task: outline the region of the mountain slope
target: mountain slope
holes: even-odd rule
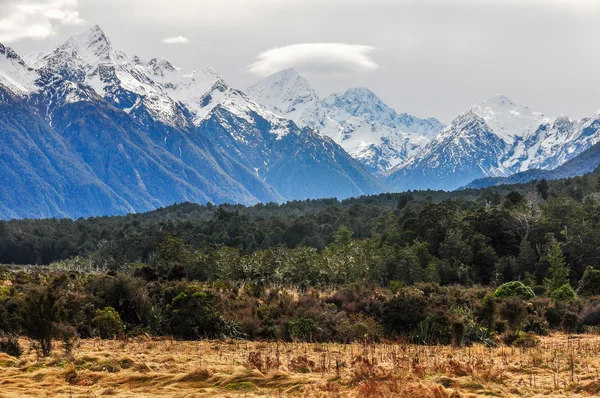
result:
[[[146,62],[113,49],[111,42],[98,26],[75,36],[48,54],[41,55],[34,68],[29,66],[11,49],[0,46],[0,133],[8,137],[0,159],[0,172],[10,190],[4,194],[0,217],[74,217],[144,211],[182,201],[245,204],[322,196],[345,197],[380,192],[384,188],[364,168],[330,139],[310,129],[302,129],[251,100],[242,92],[231,87],[213,70],[185,71],[160,58]],[[39,152],[47,160],[36,164],[27,155]],[[32,199],[19,202],[14,192],[29,193]],[[11,168],[13,164],[31,172],[21,173]]]
[[[551,180],[580,176],[591,172],[597,169],[600,165],[600,143],[597,143],[562,165],[552,170],[546,170],[534,169],[514,174],[508,177],[501,177],[477,179],[465,186],[465,189],[476,188],[474,189],[486,188],[492,186],[525,183],[536,180],[546,179]]]
[[[158,122],[151,126],[145,125],[108,103],[87,85],[67,80],[47,69],[36,70],[27,66],[12,50],[3,47],[4,60],[0,58],[1,65],[12,59],[13,69],[4,68],[2,74],[33,76],[34,87],[25,92],[17,85],[0,83],[1,117],[0,133],[4,136],[0,169],[7,190],[3,192],[1,218],[18,217],[66,216],[73,217],[142,211],[182,201],[252,203],[283,199],[274,189],[255,177],[250,171],[222,153],[209,142],[193,143],[188,137],[190,132],[176,129]],[[167,151],[167,137],[179,145]],[[185,156],[192,166],[183,161]]]
[[[2,143],[0,147],[0,182],[3,187],[0,191],[0,218],[4,219],[102,214],[109,215],[133,211],[133,207],[97,177],[89,166],[72,154],[71,150],[59,134],[55,131],[41,118],[5,89],[0,86],[0,139]]]
[[[428,142],[444,126],[436,119],[420,119],[407,114],[398,114],[386,105],[373,93],[367,89],[361,88],[351,89],[342,94],[334,94],[323,100],[319,99],[304,77],[291,68],[272,75],[250,87],[247,92],[252,98],[276,113],[294,121],[299,125],[316,129],[329,136],[369,170],[373,173],[380,173],[406,160]]]
[[[280,117],[249,99],[244,93],[231,87],[211,68],[198,71],[184,71],[162,58],[144,62],[137,57],[130,59],[127,55],[114,50],[110,42],[98,26],[74,37],[57,49],[42,58],[38,64],[52,67],[57,72],[68,70],[66,74],[79,76],[107,100],[144,124],[162,131],[176,128],[187,129],[189,141],[202,148],[208,140],[216,150],[208,150],[215,158],[230,157],[227,161],[217,161],[221,167],[229,167],[227,172],[235,172],[235,179],[251,185],[252,191],[256,188],[255,178],[265,183],[263,170],[268,163],[283,156],[290,149],[282,145],[272,145],[268,138],[272,136],[294,136],[300,131],[319,144],[311,146],[313,152],[310,156],[318,160],[313,166],[324,170],[318,173],[325,179],[320,181],[307,181],[302,193],[288,191],[284,198],[310,197],[311,186],[329,186],[327,193],[336,197],[336,190],[361,194],[373,192],[373,187],[382,187],[371,177],[365,177],[357,163],[344,161],[342,165],[337,163],[343,156],[332,157],[332,152],[320,149],[330,145],[322,135],[314,135],[308,130],[302,132]],[[166,137],[154,133],[153,138],[156,143],[165,146],[175,155],[189,153],[179,147],[173,148],[173,137],[167,132]],[[345,175],[361,176],[361,181],[327,181],[325,170],[335,170]],[[285,176],[291,182],[301,177],[298,173],[305,168],[301,159],[294,158],[295,162]],[[215,131],[226,130],[235,143],[235,151],[230,150],[233,144]],[[214,117],[227,112],[236,122],[230,124],[230,117]],[[192,166],[196,163],[193,157],[187,157],[186,162]],[[285,143],[290,147],[298,144],[286,138]],[[262,147],[261,157],[256,157],[256,150]],[[110,74],[102,75],[101,70],[110,70]],[[268,131],[259,132],[265,125]],[[161,128],[158,123],[168,127]],[[244,176],[243,168],[247,169]]]
[[[286,199],[301,199],[323,197],[333,197],[344,198],[383,191],[384,187],[357,162],[332,140],[309,128],[300,129],[291,121],[271,115],[257,113],[252,102],[243,113],[240,108],[235,114],[225,106],[217,105],[199,127],[202,134],[217,142],[233,157],[237,158],[255,172],[257,176],[272,186]],[[238,95],[245,96],[241,91]]]
[[[514,103],[504,96],[499,96],[477,104],[456,119],[422,150],[406,163],[398,166],[386,173],[386,182],[397,190],[418,189],[437,189],[452,190],[484,177],[505,177],[534,168],[553,169],[568,161],[584,151],[600,139],[600,125],[594,117],[576,123],[564,116],[556,119],[547,118],[525,107]]]

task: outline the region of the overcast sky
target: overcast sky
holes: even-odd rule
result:
[[[566,114],[577,119],[600,110],[600,0],[256,0],[0,0],[0,40],[22,54],[50,50],[78,31],[100,24],[117,49],[146,58],[164,56],[180,67],[193,69],[212,66],[233,86],[245,88],[263,76],[282,68],[293,67],[303,73],[321,96],[358,86],[368,87],[399,112],[408,112],[422,117],[433,116],[447,122],[474,103],[501,93],[548,116]]]

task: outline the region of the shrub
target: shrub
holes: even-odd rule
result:
[[[312,341],[318,330],[316,322],[310,318],[299,318],[289,322],[289,330],[290,336],[293,340],[308,341]]]
[[[561,328],[567,333],[572,333],[576,331],[579,325],[579,317],[577,313],[571,311],[567,311],[564,315],[561,324]]]
[[[380,328],[376,321],[371,317],[360,314],[351,314],[348,318],[343,320],[337,329],[338,331],[340,340],[345,343],[358,342],[368,342],[366,343],[378,342],[381,338],[381,333]]]
[[[494,292],[493,296],[499,298],[518,297],[524,300],[527,300],[535,298],[535,294],[532,289],[528,286],[519,281],[512,281],[514,282],[509,282],[502,285]]]
[[[425,319],[425,314],[424,303],[421,295],[417,292],[409,290],[401,290],[399,294],[390,300],[386,305],[383,312],[383,322],[387,329],[400,334],[407,333],[414,329],[419,323]]]
[[[452,340],[451,326],[452,320],[448,313],[440,309],[440,310],[434,312],[416,326],[411,333],[411,339],[416,344],[423,344],[427,345],[436,344],[450,344]]]
[[[533,348],[537,346],[539,344],[540,340],[534,333],[530,332],[520,332],[518,335],[517,339],[514,341],[513,345],[518,347],[525,348]]]
[[[125,328],[123,323],[117,311],[111,307],[105,307],[107,308],[97,310],[92,322],[101,338],[108,339],[123,335]]]
[[[224,331],[225,323],[217,310],[218,297],[213,293],[209,291],[203,291],[197,286],[188,286],[185,290],[176,295],[167,306],[166,309],[169,330],[177,337],[188,339],[196,339],[206,337],[215,337]]]
[[[56,332],[57,338],[61,339],[63,351],[67,357],[72,357],[73,351],[76,347],[79,336],[78,336],[76,328],[69,325],[61,324],[56,326]]]
[[[149,265],[140,265],[135,268],[133,272],[134,277],[143,279],[147,282],[149,282],[154,281],[158,279],[158,276],[156,271],[155,268]]]
[[[493,328],[495,323],[497,312],[497,306],[495,298],[493,296],[487,295],[483,300],[478,312],[477,316],[478,320],[484,324],[487,328],[489,333]]]
[[[535,315],[531,315],[526,318],[522,328],[524,330],[522,331],[534,333],[541,336],[547,336],[550,332],[549,325],[547,321],[544,317]]]
[[[600,326],[600,302],[598,302],[589,306],[582,311],[580,319],[581,324],[587,326]]]
[[[555,290],[551,293],[550,298],[554,301],[573,301],[577,299],[577,296],[575,292],[569,284],[564,284],[559,288]]]
[[[577,289],[577,293],[582,296],[589,296],[600,295],[600,270],[597,270],[592,267],[588,266],[585,271],[580,281]]]
[[[34,341],[34,346],[41,356],[47,357],[51,354],[52,348],[52,340],[55,334],[55,324],[58,320],[59,316],[59,310],[57,300],[57,292],[51,287],[44,287],[30,290],[26,296],[23,307],[24,317],[24,331],[27,337]]]
[[[539,343],[539,339],[534,333],[530,332],[519,332],[511,331],[502,336],[503,343],[509,346],[514,346],[524,348],[531,348],[536,347]]]
[[[461,320],[456,320],[452,322],[450,328],[452,339],[453,345],[457,347],[462,347],[465,338],[466,332],[466,328],[465,323]]]
[[[512,331],[517,331],[525,318],[527,314],[526,308],[523,302],[519,298],[515,297],[511,297],[505,301],[500,308],[500,313],[501,317],[507,321],[509,329]]]
[[[545,317],[549,324],[552,329],[559,328],[563,318],[568,308],[567,302],[561,301],[552,301],[550,306],[546,310]]]
[[[7,336],[0,339],[0,351],[9,355],[13,357],[18,358],[22,355],[22,349],[20,345],[17,337],[13,336]]]

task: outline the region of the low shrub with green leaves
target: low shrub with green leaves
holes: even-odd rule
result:
[[[93,324],[95,327],[97,332],[101,338],[108,339],[122,336],[125,330],[124,325],[117,311],[111,307],[106,307],[106,308],[97,310],[93,319]]]
[[[550,298],[554,301],[573,301],[577,299],[577,294],[568,283],[567,283],[555,290],[551,293]]]
[[[577,293],[582,296],[596,296],[600,295],[600,270],[597,270],[590,266],[588,266],[585,271],[580,281],[577,289]]]
[[[535,298],[535,294],[532,289],[528,286],[519,281],[513,281],[501,285],[494,293],[493,296],[499,298],[518,297],[524,300],[527,300]]]
[[[308,341],[312,341],[316,335],[318,328],[316,323],[313,319],[309,318],[299,318],[289,322],[289,328],[290,336],[293,340]]]

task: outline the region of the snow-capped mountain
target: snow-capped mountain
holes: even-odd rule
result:
[[[11,91],[14,95],[28,95],[38,90],[36,83],[40,76],[37,71],[25,64],[23,60],[15,51],[8,47],[6,47],[0,43],[0,85]]]
[[[438,132],[442,130],[443,125],[435,119],[420,119],[407,114],[399,114],[385,104],[370,90],[363,88],[351,89],[342,94],[335,94],[321,100],[305,78],[293,69],[287,69],[274,74],[250,87],[247,91],[252,98],[276,113],[294,121],[299,125],[316,129],[329,136],[355,158],[360,161],[373,173],[380,173],[406,160],[420,149]]]
[[[51,70],[71,81],[88,84],[99,95],[116,107],[139,117],[145,114],[170,126],[185,127],[190,121],[182,107],[183,99],[188,100],[188,106],[192,107],[194,100],[205,93],[221,78],[213,70],[185,71],[172,65],[166,59],[153,59],[146,62],[135,56],[131,58],[126,54],[114,49],[111,42],[99,26],[95,26],[89,30],[71,37],[68,41],[51,52],[42,56],[34,65],[38,68]]]
[[[252,203],[327,196],[345,197],[379,192],[383,189],[379,182],[328,137],[310,129],[299,129],[294,123],[254,102],[244,93],[231,87],[214,70],[184,71],[163,58],[155,58],[147,62],[114,49],[111,42],[99,27],[95,26],[86,32],[76,35],[50,53],[40,55],[31,67],[11,49],[0,46],[0,134],[9,136],[0,152],[0,174],[7,189],[0,192],[0,217],[82,216],[142,211],[182,201],[224,203]],[[11,167],[17,163],[23,172],[17,174]],[[18,200],[25,194],[31,201]]]
[[[564,116],[554,119],[546,117],[523,106],[516,104],[506,97],[501,95],[475,105],[457,118],[419,152],[404,164],[398,166],[386,173],[386,181],[396,189],[438,189],[451,190],[466,185],[475,179],[486,177],[503,177],[537,168],[550,170],[557,167],[586,150],[600,139],[600,125],[592,118],[577,122],[571,120]]]

